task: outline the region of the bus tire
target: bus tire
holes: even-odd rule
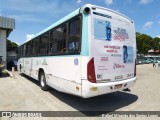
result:
[[[43,71],[41,71],[39,76],[39,80],[41,89],[45,91],[49,90],[49,87],[46,83],[46,79],[45,75]]]

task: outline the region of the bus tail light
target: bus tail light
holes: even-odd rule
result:
[[[135,63],[134,72],[134,78],[136,75],[136,61],[135,59]]]
[[[91,83],[96,83],[95,69],[94,64],[94,58],[93,58],[88,62],[87,69],[87,77],[88,81],[93,82]]]

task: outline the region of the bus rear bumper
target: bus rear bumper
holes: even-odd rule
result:
[[[123,90],[132,86],[133,86],[136,81],[136,77],[133,78],[121,81],[114,82],[102,83],[92,83],[87,80],[82,80],[82,96],[83,98],[87,98],[101,95],[114,92],[118,91]]]

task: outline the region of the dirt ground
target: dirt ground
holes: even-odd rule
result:
[[[86,99],[81,98],[63,93],[57,91],[53,89],[49,90],[50,91],[45,92],[40,89],[38,81],[36,81],[26,76],[20,76],[16,71],[16,79],[9,77],[4,77],[0,78],[0,111],[80,111],[76,113],[81,116],[91,117],[89,119],[116,119],[114,118],[99,118],[101,117],[96,118],[95,116],[100,116],[108,112],[104,111],[160,111],[160,68],[153,68],[151,63],[144,65],[137,65],[137,80],[135,85],[131,88],[131,92],[122,92],[122,91],[109,94]],[[68,112],[58,112],[66,117],[66,114],[71,114]],[[89,113],[85,111],[101,111],[99,112]],[[21,118],[11,118],[16,120]],[[44,119],[53,119],[51,118],[41,118]],[[75,118],[77,119],[84,119],[86,118]],[[8,119],[1,117],[0,119]],[[151,118],[144,118],[145,120]],[[159,118],[152,118],[154,120]],[[59,117],[55,119],[60,119]],[[69,117],[65,119],[70,119]]]

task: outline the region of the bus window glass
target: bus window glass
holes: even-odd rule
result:
[[[49,33],[48,32],[44,34],[43,34],[40,39],[39,50],[40,55],[47,55],[49,50],[49,43],[48,45],[49,41]]]
[[[39,54],[38,50],[39,52],[39,38],[35,38],[33,41],[33,45],[32,52],[33,56],[38,56]]]
[[[27,46],[26,49],[26,56],[28,56],[28,58],[31,54],[32,48],[32,42],[30,41],[25,45]]]
[[[69,53],[80,52],[80,20],[78,17],[77,19],[70,22],[69,25],[69,29],[68,44],[68,51]]]
[[[56,29],[52,31],[51,36],[50,48],[50,52],[51,54],[58,53],[65,53],[66,51],[66,37],[67,33],[66,35],[67,32],[66,25],[59,27]]]

